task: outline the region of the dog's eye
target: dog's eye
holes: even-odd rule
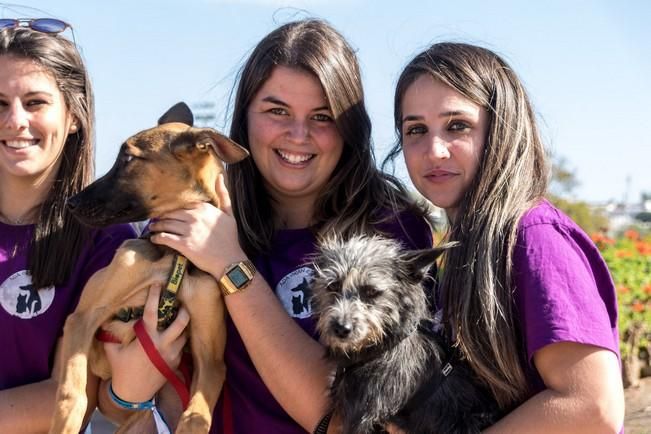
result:
[[[377,297],[380,293],[380,292],[377,287],[376,287],[372,285],[364,285],[359,288],[359,292],[363,297],[368,298],[373,298]]]
[[[122,155],[121,160],[123,164],[127,164],[133,161],[133,160],[140,159],[142,160],[144,158],[130,154],[126,154],[126,153]]]
[[[339,292],[340,292],[341,287],[339,283],[335,282],[330,284],[329,283],[326,288],[328,292],[334,292],[332,293]]]

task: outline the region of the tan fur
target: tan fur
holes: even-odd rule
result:
[[[116,253],[111,263],[91,277],[84,289],[77,310],[66,320],[61,351],[64,366],[58,380],[57,402],[50,433],[76,434],[80,430],[86,409],[87,401],[84,391],[87,380],[87,366],[102,379],[110,378],[111,373],[102,344],[93,338],[99,327],[109,321],[105,328],[126,344],[134,340],[133,322],[110,321],[114,314],[123,307],[143,306],[150,286],[155,283],[165,286],[172,265],[173,255],[171,251],[162,249],[145,240],[126,240]],[[127,140],[121,155],[125,153],[143,158],[130,161],[119,178],[111,178],[110,182],[122,190],[136,190],[140,200],[149,211],[148,216],[154,217],[197,200],[208,201],[218,206],[214,183],[224,168],[211,149],[206,150],[202,140],[208,135],[221,146],[227,146],[227,160],[234,162],[247,156],[246,151],[224,137],[211,135],[213,130],[192,128],[180,123],[167,123],[140,133]],[[212,413],[225,379],[225,367],[223,359],[226,337],[224,318],[225,309],[218,284],[212,277],[197,268],[185,275],[177,297],[190,313],[190,345],[194,366],[189,406],[183,413],[177,426],[175,433],[207,433],[211,423]],[[142,432],[152,428],[151,411],[136,412],[122,427],[119,432]],[[190,134],[190,139],[172,150],[170,139],[180,134]],[[223,158],[224,148],[215,152]],[[202,185],[204,192],[197,191],[196,185]]]

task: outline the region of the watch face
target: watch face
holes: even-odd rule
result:
[[[249,279],[247,275],[242,271],[240,267],[236,267],[226,273],[228,277],[236,288],[239,289],[243,287],[247,283]]]

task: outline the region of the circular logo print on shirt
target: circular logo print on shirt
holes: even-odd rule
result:
[[[46,311],[52,304],[54,297],[54,286],[46,288],[37,289],[33,287],[31,277],[26,270],[21,270],[8,277],[0,286],[0,303],[6,312],[14,316],[24,319],[29,319],[40,315]]]
[[[313,278],[313,270],[309,267],[302,267],[283,277],[276,286],[275,291],[288,314],[293,317],[298,318],[305,318],[310,317],[312,313],[311,304],[311,285]]]

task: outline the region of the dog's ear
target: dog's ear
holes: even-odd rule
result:
[[[205,129],[205,130],[210,138],[210,145],[219,158],[223,161],[229,164],[236,163],[244,159],[249,156],[249,151],[229,138],[211,129]]]
[[[458,246],[458,242],[445,243],[446,244],[429,249],[416,250],[407,252],[401,257],[406,264],[406,267],[409,275],[416,282],[420,282],[439,256],[446,251],[451,248]]]
[[[164,114],[160,117],[158,121],[158,125],[168,123],[177,122],[185,124],[189,126],[193,126],[193,115],[189,107],[183,102],[179,102],[173,106]]]

